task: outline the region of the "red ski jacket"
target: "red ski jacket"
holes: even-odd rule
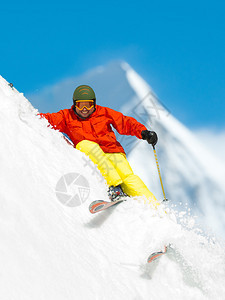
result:
[[[100,146],[105,153],[116,153],[120,152],[125,153],[123,148],[120,143],[116,139],[116,137],[112,129],[111,125],[117,130],[119,134],[126,135],[130,135],[135,136],[140,139],[142,138],[141,134],[142,130],[146,130],[146,127],[133,118],[131,117],[125,116],[121,113],[109,108],[96,105],[96,109],[88,118],[84,119],[79,118],[75,113],[73,109],[73,106],[69,109],[60,110],[59,112],[55,113],[51,113],[39,114],[44,117],[45,117],[54,128],[68,135],[68,136],[74,144],[76,146],[79,142],[83,140],[87,140],[95,142]]]

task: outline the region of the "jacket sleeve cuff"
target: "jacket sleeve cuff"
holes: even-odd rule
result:
[[[139,135],[137,137],[140,139],[142,139],[142,134],[140,133],[144,130],[148,130],[147,129],[143,124],[141,128],[140,127]]]

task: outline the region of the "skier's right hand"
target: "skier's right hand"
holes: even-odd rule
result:
[[[143,130],[141,133],[143,141],[144,140],[148,140],[146,141],[154,147],[156,144],[158,140],[158,138],[156,132],[147,130]]]

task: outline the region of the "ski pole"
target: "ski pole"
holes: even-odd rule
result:
[[[164,188],[163,185],[160,171],[159,166],[158,160],[155,148],[155,146],[153,146],[153,149],[156,163],[158,172],[161,185],[163,193],[164,198],[163,201],[168,201],[167,197],[166,199]]]

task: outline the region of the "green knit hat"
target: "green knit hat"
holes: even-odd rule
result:
[[[73,94],[73,98],[74,102],[77,100],[94,100],[95,102],[96,98],[95,94],[93,90],[90,86],[86,85],[81,85],[79,86],[75,89],[75,90]]]

